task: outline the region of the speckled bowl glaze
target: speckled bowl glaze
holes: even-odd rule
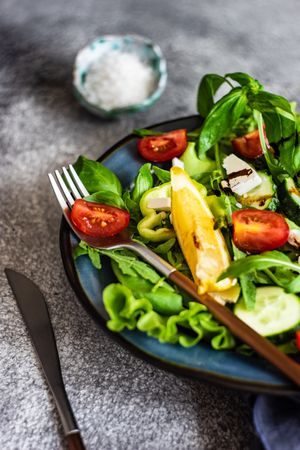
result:
[[[75,61],[73,73],[73,83],[75,95],[80,104],[92,113],[98,116],[106,118],[114,118],[120,115],[142,111],[150,107],[159,99],[165,88],[167,80],[167,71],[166,62],[159,47],[153,44],[149,39],[136,35],[105,35],[99,37],[78,52]],[[93,62],[100,59],[103,55],[112,51],[118,51],[136,54],[142,62],[150,66],[154,72],[156,85],[155,89],[150,96],[140,103],[126,107],[110,109],[111,110],[104,109],[95,104],[90,103],[86,98],[84,89],[86,77],[90,67]]]
[[[256,356],[245,356],[232,351],[215,351],[209,345],[202,343],[191,348],[184,348],[179,345],[165,344],[137,330],[126,330],[120,333],[113,333],[107,329],[106,324],[108,317],[102,301],[102,292],[106,285],[116,281],[108,259],[103,258],[103,267],[100,271],[94,268],[87,256],[82,256],[75,261],[72,257],[72,251],[77,242],[75,237],[71,232],[64,218],[61,224],[60,238],[61,252],[64,266],[70,282],[79,300],[99,325],[103,327],[113,338],[139,356],[163,368],[189,376],[197,377],[221,384],[254,392],[261,392],[284,395],[290,395],[297,392],[294,386],[266,361]],[[144,162],[137,151],[137,136],[129,135],[110,149],[99,159],[103,164],[116,173],[124,187],[130,186],[139,168]],[[167,132],[175,129],[184,128],[191,131],[198,127],[200,122],[199,116],[192,116],[155,125],[156,129]]]

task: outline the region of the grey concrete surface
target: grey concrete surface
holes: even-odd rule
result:
[[[228,450],[257,448],[258,442],[253,428],[251,406],[244,394],[194,380],[184,379],[158,369],[135,357],[119,346],[98,327],[81,307],[66,279],[59,252],[58,237],[60,216],[45,173],[75,159],[81,152],[94,159],[133,128],[193,113],[198,80],[207,72],[247,71],[258,78],[270,89],[300,101],[299,50],[300,29],[298,23],[300,9],[298,0],[255,0],[251,1],[195,0],[176,1],[168,0],[73,0],[0,0],[0,184],[1,188],[0,241],[1,262],[0,347],[0,450],[18,449],[23,450],[35,449],[52,450],[63,448],[62,431],[53,402],[42,375],[14,300],[3,273],[3,267],[9,266],[25,273],[39,284],[47,299],[53,321],[67,391],[88,449],[144,449],[183,449]],[[131,32],[146,35],[160,44],[168,62],[169,81],[165,94],[152,110],[112,122],[104,122],[82,110],[73,98],[71,90],[71,73],[73,60],[78,49],[99,34]]]

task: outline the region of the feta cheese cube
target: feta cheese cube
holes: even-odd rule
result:
[[[225,168],[228,178],[229,185],[232,191],[238,195],[241,196],[245,194],[262,183],[261,179],[255,170],[248,164],[244,161],[233,154],[231,154],[225,158],[223,162],[223,167]]]
[[[169,197],[164,197],[160,198],[155,198],[149,199],[147,206],[148,208],[155,209],[170,210],[171,208],[171,198]]]

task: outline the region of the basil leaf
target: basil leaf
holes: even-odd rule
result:
[[[249,95],[249,100],[250,106],[253,106],[253,109],[258,109],[259,105],[261,111],[268,111],[272,112],[276,109],[279,114],[281,114],[291,121],[295,121],[295,117],[293,112],[289,101],[283,97],[279,95],[264,91],[261,91],[256,94],[252,95],[254,96]]]
[[[197,109],[199,113],[202,117],[206,117],[212,108],[214,104],[214,96],[219,87],[226,81],[224,77],[216,74],[206,74],[202,79],[199,85],[197,96]]]
[[[278,142],[282,139],[290,137],[296,130],[295,114],[292,111],[290,103],[283,97],[267,92],[261,91],[254,95],[249,95],[248,98],[250,107],[261,112],[266,126],[266,132],[270,142]]]
[[[125,204],[121,196],[113,192],[107,191],[99,191],[95,193],[86,197],[85,198],[86,201],[91,202],[101,203],[119,208],[125,208]]]
[[[263,88],[263,87],[257,80],[245,73],[240,72],[236,72],[234,73],[230,73],[225,75],[226,78],[230,78],[235,81],[239,83],[241,86],[245,86],[249,85],[250,89],[255,92],[256,92]]]
[[[253,110],[253,114],[258,126],[260,142],[268,168],[275,180],[278,180],[278,177],[286,172],[285,169],[280,162],[275,158],[271,152],[269,152],[266,143],[264,133],[263,124],[262,113],[257,110]]]
[[[145,192],[153,187],[153,178],[151,172],[151,165],[150,163],[146,163],[140,168],[138,173],[135,179],[134,187],[132,193],[132,200],[137,203],[139,202],[141,197]]]
[[[262,111],[262,113],[266,128],[266,133],[270,142],[274,142],[274,143],[278,142],[282,139],[288,138],[296,131],[295,122],[287,118],[278,111],[274,112]]]
[[[159,167],[154,165],[153,168],[153,170],[156,176],[161,183],[165,183],[170,181],[171,177],[170,175],[170,171],[162,169]]]
[[[120,195],[122,194],[122,187],[120,182],[116,175],[110,170],[100,163],[96,161],[90,160],[83,156],[79,156],[79,157],[74,165],[75,170],[83,183],[90,194],[100,191],[110,191]]]
[[[218,280],[219,281],[227,277],[239,277],[244,274],[250,273],[254,270],[262,270],[267,269],[271,267],[284,267],[290,270],[300,273],[300,265],[291,262],[289,258],[284,253],[277,251],[269,251],[271,252],[266,252],[259,255],[254,255],[248,256],[242,259],[232,262],[228,268],[221,274]]]
[[[244,112],[247,102],[247,98],[242,88],[234,88],[217,102],[211,110],[205,120],[201,128],[198,146],[199,152],[199,158],[203,155],[224,136],[230,132],[239,118]]]
[[[244,275],[240,275],[239,279],[242,292],[242,294],[246,307],[248,310],[252,310],[254,308],[256,299],[256,287],[254,283],[253,284],[253,279],[251,274],[242,274]],[[235,260],[239,260],[244,258],[245,257],[245,253],[241,251],[232,243],[232,247]]]
[[[300,171],[300,143],[296,143],[296,136],[292,135],[290,138],[284,141],[279,144],[280,160],[281,163],[292,178]]]

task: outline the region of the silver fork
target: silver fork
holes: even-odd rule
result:
[[[277,368],[296,384],[300,387],[300,365],[279,350],[269,341],[260,335],[242,321],[236,316],[225,306],[218,303],[208,294],[199,295],[197,291],[197,287],[192,281],[169,264],[145,246],[132,240],[129,234],[125,231],[113,237],[102,239],[88,236],[76,228],[72,223],[70,219],[70,212],[76,199],[80,199],[90,194],[81,181],[72,165],[69,165],[69,171],[63,166],[62,171],[68,183],[68,188],[59,171],[55,170],[54,174],[49,173],[48,175],[56,197],[62,209],[64,215],[70,227],[80,240],[82,240],[92,247],[102,249],[111,249],[126,248],[131,250],[140,256],[170,280],[187,293],[194,299],[207,307],[217,320],[227,326],[233,334],[247,344]]]

